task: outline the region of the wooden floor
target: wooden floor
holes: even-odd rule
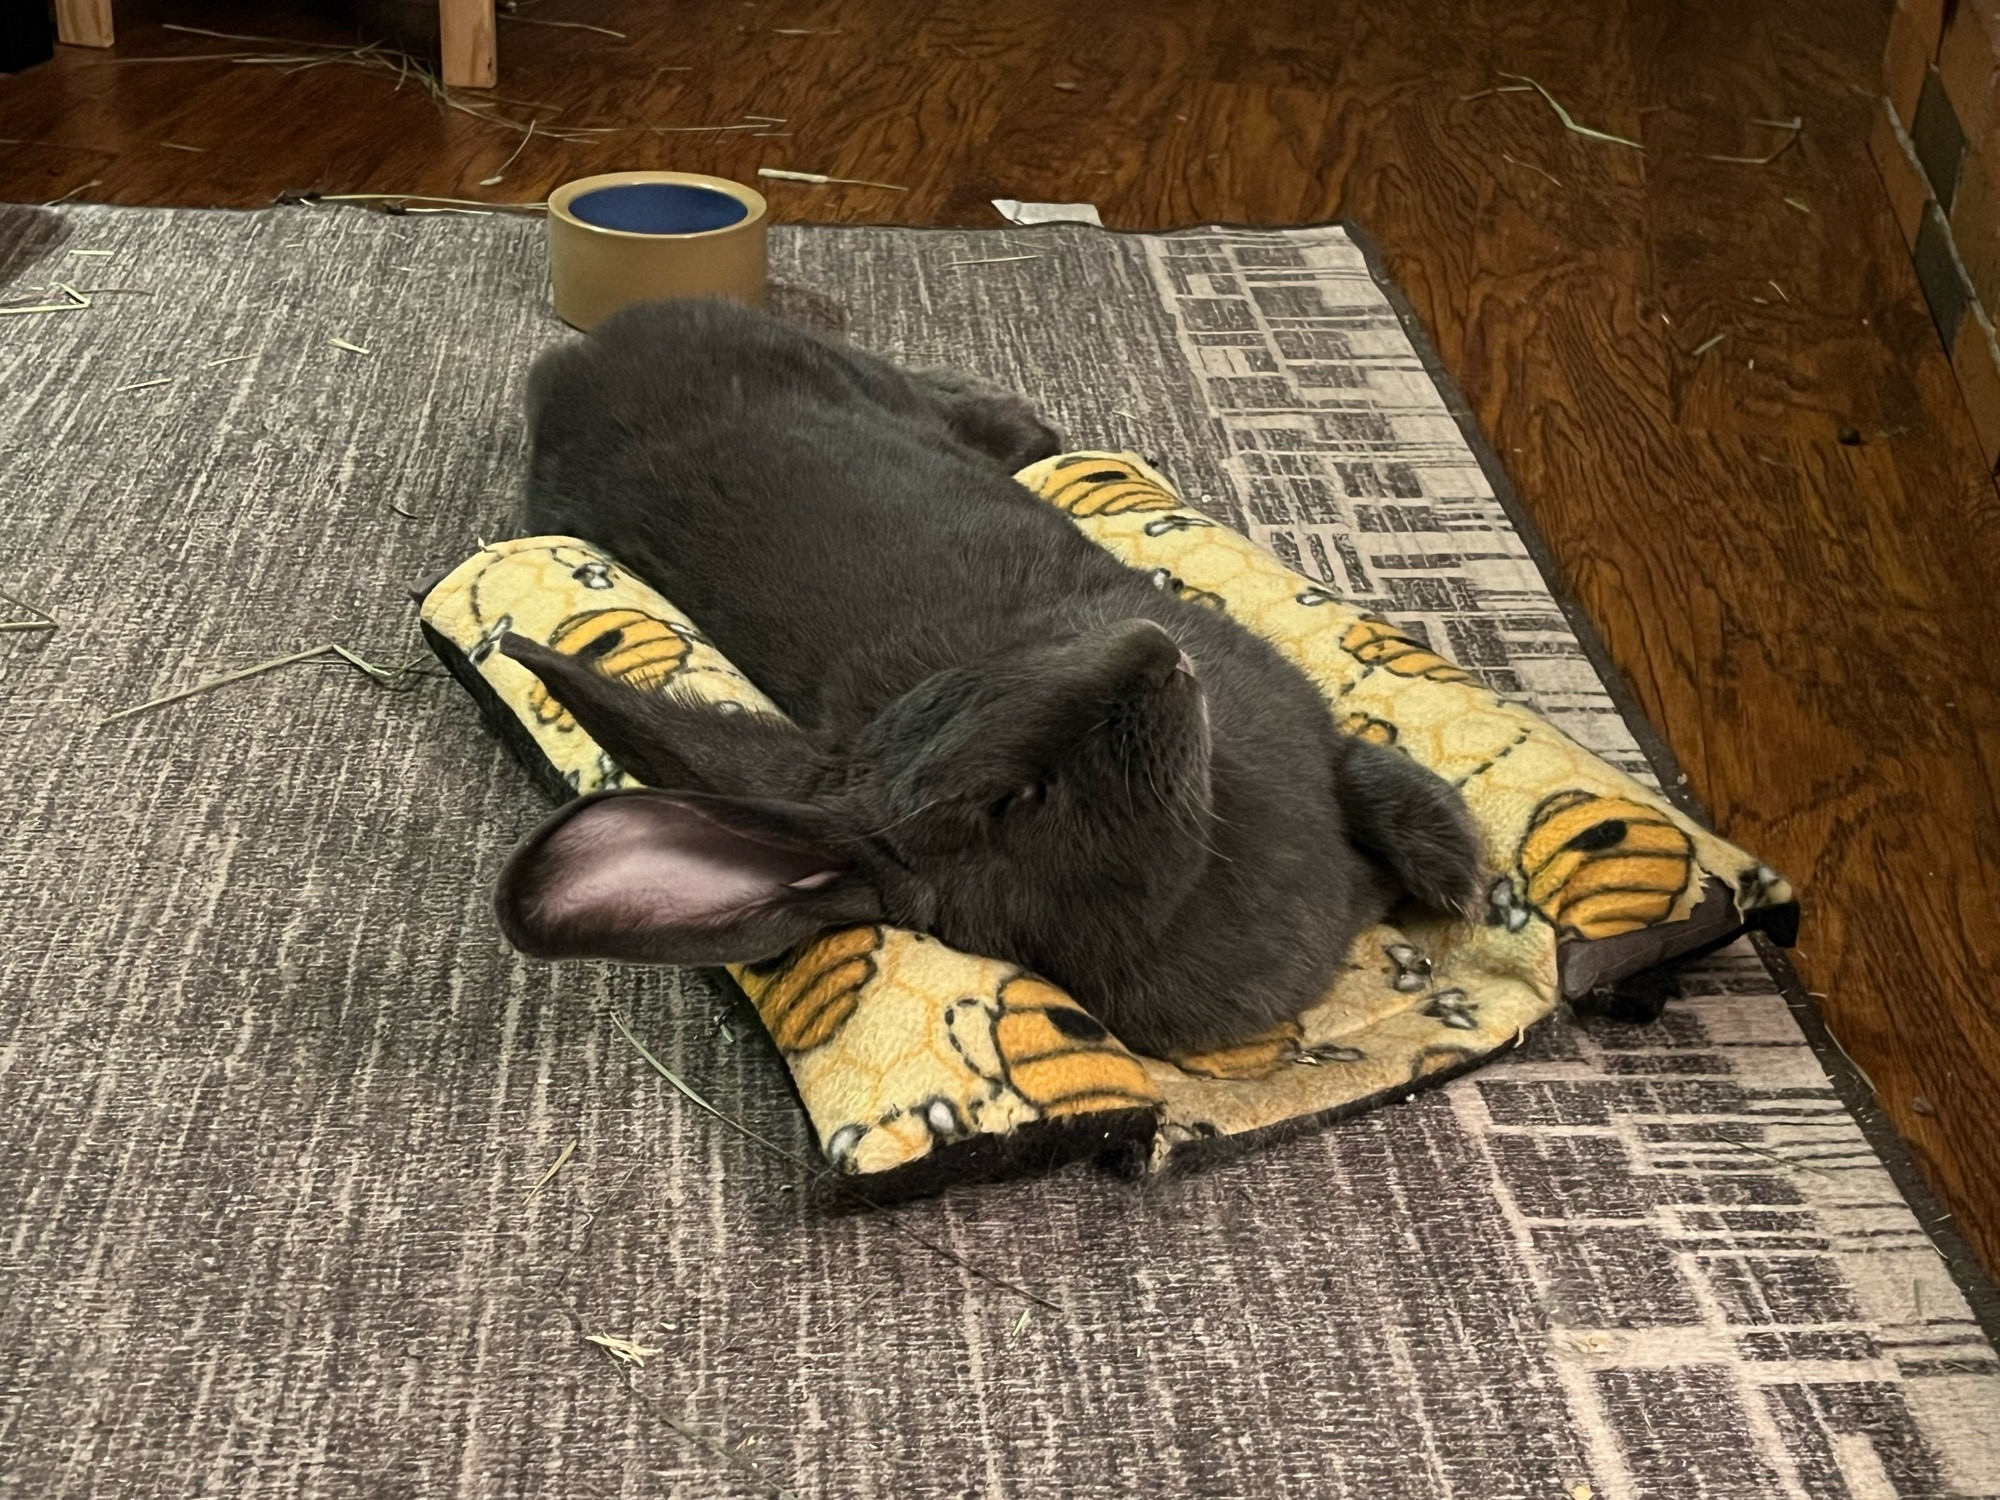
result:
[[[71,51],[0,88],[0,200],[254,206],[300,188],[529,200],[589,170],[668,165],[749,179],[762,164],[905,184],[909,191],[770,184],[778,218],[991,225],[991,197],[1095,201],[1112,227],[1352,218],[1375,235],[1550,541],[1561,569],[1724,831],[1788,871],[1809,902],[1799,963],[1826,1016],[1990,1268],[2000,1268],[2000,508],[1865,150],[1888,7],[1799,0],[1544,0],[1373,6],[1215,0],[746,0],[536,0],[501,21],[501,111],[535,135],[439,107],[417,82],[353,68],[147,60],[267,49],[164,30],[161,21],[326,42],[352,39],[351,22],[307,4],[119,2],[116,53]],[[1643,143],[1644,152],[1567,133],[1538,94],[1502,91],[1503,71],[1534,77],[1583,124]],[[1804,117],[1798,144],[1765,166],[1711,161],[1769,153],[1786,136],[1754,121]],[[782,119],[764,128],[658,134],[632,126],[744,126],[746,114]],[[622,131],[561,140],[549,132],[609,126]]]

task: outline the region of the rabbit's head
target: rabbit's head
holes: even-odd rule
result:
[[[523,843],[502,873],[495,904],[507,938],[531,956],[678,963],[752,962],[770,958],[824,927],[873,921],[930,932],[956,948],[1038,967],[1084,925],[1124,924],[1127,932],[1165,921],[1208,867],[1213,817],[1208,710],[1193,663],[1160,625],[1134,618],[929,676],[839,743],[820,743],[787,722],[633,689],[576,659],[510,635],[503,644],[644,788],[585,797],[563,808]]]

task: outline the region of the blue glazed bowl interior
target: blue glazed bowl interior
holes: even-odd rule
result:
[[[567,210],[578,220],[598,228],[642,234],[675,235],[708,232],[735,224],[749,216],[747,206],[727,194],[701,186],[665,183],[638,183],[612,186],[583,193],[570,200]]]

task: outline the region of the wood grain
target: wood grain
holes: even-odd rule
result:
[[[115,42],[111,0],[54,0],[58,40],[67,45],[108,48]]]
[[[666,165],[750,179],[761,164],[899,183],[910,191],[768,184],[778,219],[997,225],[988,198],[1092,200],[1113,227],[1352,218],[1372,233],[1470,399],[1578,596],[1724,831],[1787,870],[1809,903],[1799,968],[1986,1265],[2000,1270],[2000,905],[2000,590],[2000,507],[1866,150],[1889,10],[1782,0],[1694,0],[1680,6],[1455,0],[1423,8],[1126,0],[1084,7],[1057,0],[807,0],[667,8],[629,0],[550,0],[499,20],[511,48],[495,112],[539,128],[510,167],[521,131],[448,111],[388,74],[136,60],[232,47],[159,29],[179,7],[129,0],[111,59],[70,53],[9,83],[1,110],[0,190],[37,201],[100,178],[87,197],[125,203],[252,205],[299,187],[527,200],[588,171]],[[341,40],[340,27],[306,4],[211,6],[202,24],[313,41]],[[1533,76],[1583,124],[1640,141],[1643,151],[1581,138],[1500,72]],[[1784,135],[1751,120],[1803,117],[1798,142],[1766,167],[1710,161],[1771,151]],[[625,37],[535,23],[556,20],[606,27]]]

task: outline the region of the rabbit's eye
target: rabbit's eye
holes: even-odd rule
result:
[[[1046,801],[1047,785],[1039,782],[1018,789],[990,803],[987,810],[990,817],[998,819],[1014,811],[1040,806]]]

